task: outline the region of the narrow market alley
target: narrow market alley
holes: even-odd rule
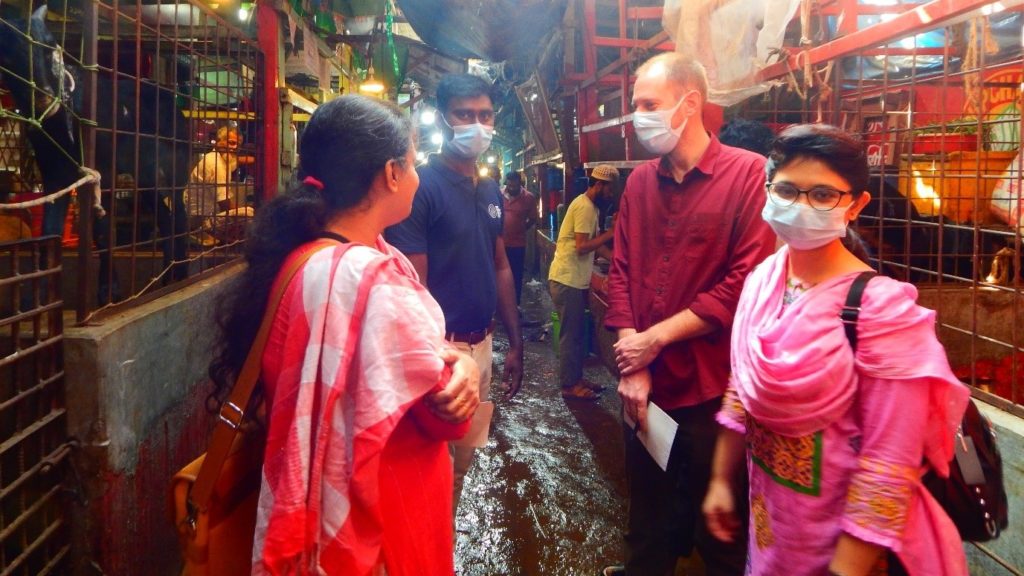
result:
[[[1024,64],[1024,0],[0,0],[0,576],[306,576],[611,576],[630,554],[630,576],[893,574],[965,576],[1024,576]],[[490,405],[481,405],[467,373],[490,362]],[[521,388],[509,399],[502,381],[506,357]],[[705,529],[721,538],[677,559]],[[646,428],[640,439],[623,426],[623,409]],[[442,338],[461,354],[436,356]],[[453,515],[451,485],[463,486]]]
[[[525,374],[522,392],[512,401],[496,398],[496,411],[487,448],[478,450],[476,460],[468,475],[456,525],[458,535],[456,566],[461,576],[507,575],[592,575],[621,558],[621,528],[625,515],[627,489],[623,466],[622,430],[619,418],[620,405],[613,378],[596,357],[591,357],[585,367],[586,377],[607,387],[599,401],[563,400],[555,382],[556,356],[552,346],[550,320],[525,329]],[[533,280],[524,287],[523,306],[527,319],[550,319],[551,307],[545,284]],[[508,343],[500,328],[495,341],[495,373],[499,372]]]

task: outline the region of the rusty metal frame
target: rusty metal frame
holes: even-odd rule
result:
[[[647,39],[635,38],[641,20],[660,22],[663,10],[659,7],[630,7],[628,0],[618,0],[617,9],[618,20],[616,24],[618,35],[614,37],[598,36],[598,19],[595,0],[577,0],[570,3],[568,10],[582,12],[583,72],[570,69],[572,62],[567,62],[562,82],[566,92],[574,97],[576,114],[576,138],[579,143],[579,161],[585,167],[591,166],[597,158],[595,153],[602,131],[618,129],[623,145],[622,158],[603,158],[599,160],[628,168],[636,163],[630,109],[630,88],[633,77],[632,64],[636,58],[651,51],[674,50],[674,44],[662,29]],[[598,69],[597,53],[600,48],[618,48],[618,58]],[[599,111],[602,104],[616,101],[620,113],[614,116],[602,115]],[[575,40],[570,36],[566,36],[567,45]],[[573,167],[566,167],[569,173]]]
[[[767,80],[781,77],[791,69],[795,70],[808,63],[812,65],[836,59],[866,49],[885,44],[914,32],[937,28],[957,18],[991,4],[994,0],[933,0],[919,5],[886,6],[888,13],[897,12],[902,7],[904,11],[891,20],[881,22],[863,29],[855,29],[856,16],[881,13],[874,5],[869,11],[854,2],[852,15],[848,11],[843,19],[846,24],[853,23],[853,29],[826,43],[794,53],[789,58],[787,62],[780,62],[766,68],[761,72],[761,78]]]
[[[983,53],[973,67],[959,70],[949,69],[950,45],[937,48],[919,46],[917,41],[896,48],[896,40],[914,38],[917,34],[965,22],[993,0],[933,0],[886,6],[859,5],[856,0],[837,0],[815,6],[815,16],[839,19],[836,36],[816,46],[792,47],[784,60],[767,67],[760,76],[766,80],[777,79],[808,66],[814,69],[850,56],[877,59],[886,71],[892,58],[941,57],[946,64],[941,70],[898,78],[886,72],[877,78],[866,78],[862,69],[845,78],[838,66],[822,99],[815,92],[796,109],[788,110],[779,103],[785,88],[773,91],[767,117],[780,119],[783,113],[806,122],[815,120],[813,107],[817,105],[825,121],[839,123],[849,112],[861,117],[867,112],[865,99],[883,94],[910,93],[909,99],[933,89],[944,95],[975,73],[982,78],[1003,68],[1024,71],[1024,57],[995,65],[986,61]],[[961,320],[939,316],[940,325],[950,338],[964,340],[965,351],[976,359],[979,350],[1002,346],[1009,354],[1021,354],[1021,361],[1011,363],[1011,379],[1024,381],[1024,330],[996,337],[977,327],[985,321],[980,306],[982,291],[1016,295],[1019,301],[1007,310],[1024,315],[1024,285],[1018,268],[1009,286],[994,286],[978,275],[989,266],[989,255],[980,243],[1006,242],[1020,254],[1024,248],[1020,235],[990,230],[986,225],[939,218],[939,222],[881,217],[876,224],[888,234],[932,229],[939,241],[926,256],[935,262],[935,268],[911,263],[912,254],[879,253],[879,261],[897,271],[925,279],[922,285],[931,285],[944,294],[970,287],[969,318]],[[564,90],[575,97],[577,118],[576,129],[581,164],[586,167],[598,159],[626,168],[637,165],[631,148],[617,158],[599,157],[599,136],[611,132],[627,141],[632,135],[631,117],[627,108],[631,66],[641,53],[665,48],[665,33],[639,44],[625,32],[611,42],[596,37],[596,0],[578,0],[569,6],[582,14],[581,30],[583,37],[582,71],[573,68],[568,60],[563,81]],[[963,113],[957,109],[920,109],[912,100],[906,111],[906,124],[886,124],[884,138],[892,138],[902,146],[913,146],[917,126],[938,120],[944,126]],[[983,386],[974,388],[975,395],[1007,411],[1024,416],[1024,387],[1015,385],[1010,394]],[[942,176],[949,186],[990,186],[999,175],[977,168],[972,172],[946,173]],[[620,0],[620,12],[626,18],[660,18],[660,8],[632,8]],[[601,116],[596,112],[600,98],[621,98],[623,114]],[[620,49],[619,59],[597,70],[596,49],[611,46]],[[965,246],[943,245],[943,236],[973,237],[973,254],[964,254]],[[896,14],[886,20],[858,29],[858,16]],[[906,169],[881,166],[879,176],[907,178]],[[1003,118],[977,117],[979,132]],[[968,380],[979,385],[986,377],[973,368]],[[1002,3],[1006,11],[1020,11],[1020,2]],[[840,108],[841,99],[855,103],[855,111]],[[979,196],[970,201],[973,210],[984,209]],[[951,146],[953,138],[944,136],[940,146]],[[969,260],[971,273],[960,270]],[[993,155],[979,153],[979,161]],[[1024,133],[1024,120],[1018,130]]]
[[[65,385],[63,351],[63,303],[60,297],[61,270],[59,237],[52,236],[0,244],[0,575],[59,574],[71,572],[69,555],[70,543],[67,492],[63,486],[65,467],[71,449],[66,430]]]
[[[887,273],[918,284],[925,305],[937,308],[940,334],[959,377],[973,385],[974,396],[1015,415],[1024,415],[1024,333],[1013,319],[1024,313],[1024,287],[1020,258],[1024,244],[1017,229],[989,219],[988,196],[1012,156],[1019,153],[1024,122],[1020,117],[1008,119],[983,103],[1005,99],[988,94],[1001,88],[1015,94],[1019,111],[1020,88],[1024,75],[1024,48],[1015,48],[991,62],[984,48],[983,32],[962,31],[962,52],[954,52],[949,38],[942,48],[922,48],[916,39],[923,33],[961,23],[969,28],[973,13],[985,18],[981,9],[992,2],[962,1],[931,1],[905,10],[896,17],[861,30],[841,29],[838,39],[791,54],[787,66],[817,64],[816,68],[848,58],[847,78],[835,73],[822,101],[824,120],[858,132],[866,129],[865,118],[877,118],[878,131],[864,134],[870,146],[878,148],[877,184],[869,191],[897,212],[863,213],[860,220],[866,239],[872,244],[876,265]],[[798,110],[758,110],[756,104],[744,107],[742,114],[761,116],[776,122],[814,121],[807,103]],[[891,62],[901,58],[903,70],[919,57],[938,57],[941,65],[901,76],[893,76]],[[1003,246],[1018,254],[1003,258],[1010,270],[1007,277],[994,278],[995,254]],[[949,130],[968,122],[974,130],[970,136],[957,136]],[[765,79],[787,68],[783,62],[764,71]],[[920,131],[925,127],[938,132],[930,145]],[[981,104],[976,112],[965,111],[964,104],[972,99]],[[992,126],[1000,126],[1002,138],[985,135]],[[866,76],[866,61],[875,60],[873,77]],[[976,49],[973,61],[966,56],[970,41]],[[928,208],[925,194],[934,194],[934,205]],[[1022,13],[1019,5],[1006,7],[1006,12]],[[785,90],[774,91],[777,103]],[[1022,174],[1011,175],[1020,186]],[[902,39],[905,47],[891,48]],[[956,302],[955,310],[942,303]],[[882,183],[885,178],[897,191]]]
[[[212,247],[195,242],[184,201],[185,187],[198,156],[211,148],[208,136],[197,142],[204,119],[237,121],[246,140],[241,155],[254,157],[256,163],[244,169],[254,184],[235,193],[253,198],[256,207],[279,191],[279,162],[263,160],[279,154],[278,34],[280,24],[271,4],[258,4],[256,15],[263,23],[256,38],[219,16],[201,0],[160,0],[154,4],[140,4],[134,0],[87,0],[68,9],[82,12],[46,23],[63,49],[64,61],[76,71],[80,105],[74,107],[83,165],[100,169],[106,175],[99,188],[81,187],[71,205],[77,212],[65,252],[75,278],[75,288],[64,297],[76,309],[76,322],[84,323],[168,293],[241,256],[241,235]],[[104,221],[94,209],[93,199],[98,193],[109,213]],[[117,127],[96,125],[97,114],[118,119]],[[118,173],[130,174],[126,184],[118,184]],[[108,149],[97,151],[97,143],[107,142]],[[173,186],[168,176],[176,174]]]

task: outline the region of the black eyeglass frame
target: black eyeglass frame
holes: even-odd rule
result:
[[[845,191],[826,185],[815,185],[808,189],[801,189],[789,182],[783,181],[779,182],[766,182],[765,187],[766,193],[771,201],[780,206],[784,207],[791,206],[797,202],[801,193],[807,197],[809,206],[816,210],[824,212],[830,211],[838,207],[844,195],[854,195],[854,191]],[[834,203],[831,207],[825,208],[821,208],[815,205],[809,193],[819,189],[823,189],[840,194]],[[786,201],[778,197],[773,193],[773,189],[776,184],[783,184],[792,188],[798,192],[792,201]]]

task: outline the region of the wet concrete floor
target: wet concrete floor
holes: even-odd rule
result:
[[[615,391],[616,381],[594,356],[585,366],[586,377],[607,387],[599,401],[563,400],[556,381],[557,360],[551,343],[550,322],[551,302],[544,284],[534,281],[524,286],[522,306],[527,319],[546,320],[538,326],[525,328],[525,373],[523,390],[511,401],[498,398],[489,444],[480,450],[467,477],[457,519],[456,565],[459,576],[522,575],[594,576],[606,565],[620,562],[627,493],[624,469],[620,402]],[[500,329],[495,338],[495,391],[509,342]]]

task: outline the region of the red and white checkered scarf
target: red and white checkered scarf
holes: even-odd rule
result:
[[[380,239],[375,247],[330,244],[301,248],[318,249],[291,282],[276,316],[262,371],[268,394],[268,435],[254,547],[253,575],[320,574],[355,576],[371,573],[379,564],[381,548],[380,493],[378,479],[381,452],[395,426],[412,405],[437,384],[444,368],[438,353],[443,342],[444,322],[440,308],[418,281],[414,269],[404,257]]]

